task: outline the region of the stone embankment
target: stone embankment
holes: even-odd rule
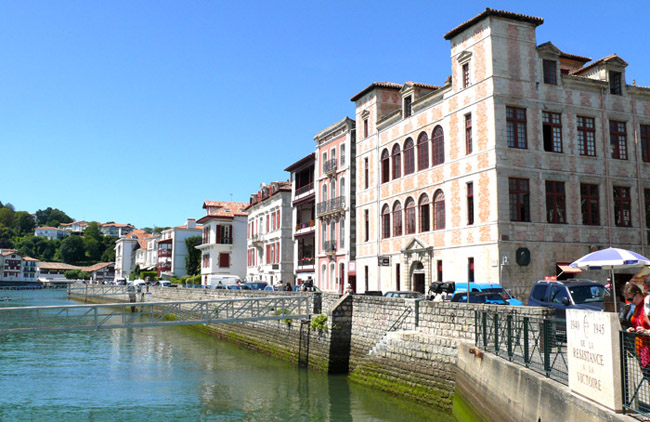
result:
[[[459,341],[475,341],[475,311],[490,308],[504,313],[511,312],[524,313],[540,317],[546,312],[539,308],[520,308],[433,302],[357,295],[343,296],[335,294],[214,290],[150,287],[148,293],[137,295],[137,301],[153,302],[258,297],[271,295],[309,295],[314,316],[321,313],[327,315],[327,320],[322,329],[310,327],[310,321],[284,321],[246,322],[195,327],[198,329],[248,348],[329,373],[348,373],[354,381],[451,411],[455,386]],[[129,301],[129,296],[94,297],[88,299],[96,302]]]

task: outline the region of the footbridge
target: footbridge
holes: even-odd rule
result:
[[[310,298],[306,296],[284,296],[282,297],[265,297],[255,298],[152,302],[70,305],[60,306],[38,306],[0,307],[0,335],[15,333],[65,331],[85,331],[126,328],[224,323],[302,319],[309,319]]]

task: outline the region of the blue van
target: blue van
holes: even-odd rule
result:
[[[500,284],[492,283],[482,283],[470,282],[469,287],[471,292],[477,292],[496,293],[500,295],[509,305],[514,306],[523,306],[522,302],[512,297],[508,291],[503,288]],[[467,292],[468,283],[455,283],[455,294],[461,292]]]

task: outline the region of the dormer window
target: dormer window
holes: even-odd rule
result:
[[[543,67],[544,83],[547,84],[557,85],[557,62],[553,60],[543,60]]]
[[[622,72],[610,71],[609,72],[610,93],[613,95],[622,95]]]
[[[404,108],[403,106],[404,117],[410,117],[412,113],[412,109],[411,105],[412,101],[412,96],[408,96],[404,98]]]
[[[462,67],[463,79],[463,87],[464,89],[469,87],[470,85],[470,76],[469,63],[465,63]]]

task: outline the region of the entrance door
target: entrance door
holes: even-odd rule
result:
[[[425,274],[421,273],[414,273],[413,276],[413,280],[414,290],[421,293],[425,294]]]

